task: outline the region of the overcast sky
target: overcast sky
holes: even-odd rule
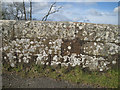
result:
[[[118,7],[118,3],[116,2],[57,2],[56,5],[57,7],[62,6],[61,10],[58,12],[49,16],[48,20],[53,21],[66,21],[83,22],[98,23],[105,24],[118,24],[118,12],[120,12],[120,10],[118,8],[120,8],[120,7]],[[39,19],[37,20],[41,20],[41,19],[47,12],[49,8],[49,7],[52,2],[43,2],[45,3],[39,2],[34,2],[33,5],[33,17]]]

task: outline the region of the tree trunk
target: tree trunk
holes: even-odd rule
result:
[[[26,21],[26,13],[25,4],[24,0],[23,0],[23,4],[24,12],[24,18]]]
[[[30,20],[32,20],[32,4],[31,0],[30,1]]]

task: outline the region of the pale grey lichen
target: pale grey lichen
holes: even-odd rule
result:
[[[2,52],[4,52],[5,56],[3,56],[3,60],[8,60],[13,68],[14,67],[19,63],[22,62],[26,63],[30,63],[34,57],[37,59],[33,60],[38,64],[44,64],[48,65],[49,64],[48,60],[49,58],[47,57],[51,56],[51,65],[56,65],[61,64],[61,66],[66,66],[70,65],[73,67],[77,65],[81,65],[82,69],[83,68],[89,67],[90,70],[100,70],[98,71],[108,70],[109,68],[108,66],[111,64],[115,64],[117,63],[116,59],[112,59],[104,58],[104,56],[110,57],[109,56],[118,54],[118,52],[120,48],[118,44],[119,42],[118,31],[118,27],[114,25],[112,25],[112,29],[110,26],[106,25],[90,24],[82,23],[66,22],[68,23],[62,22],[52,22],[48,23],[44,22],[34,22],[28,21],[30,22],[17,23],[14,25],[15,33],[14,31],[15,36],[13,37],[12,35],[13,31],[8,27],[12,27],[4,23],[3,40],[3,48]],[[61,50],[62,46],[66,43],[61,39],[68,39],[69,44],[62,50],[64,51]],[[79,45],[75,45],[71,42],[75,39],[77,39],[79,43]],[[78,48],[80,52],[77,51],[77,47]],[[65,56],[64,53],[68,53]],[[61,59],[65,59],[62,62]],[[17,63],[16,59],[17,60],[19,61]],[[8,36],[8,32],[10,33]],[[29,28],[28,26],[29,23]],[[76,50],[73,49],[75,48]]]
[[[68,46],[69,51],[71,48],[71,46]]]
[[[116,61],[112,61],[112,64],[116,64]]]

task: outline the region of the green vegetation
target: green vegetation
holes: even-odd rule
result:
[[[45,66],[47,67],[45,69],[43,65],[31,65],[33,66],[29,68],[25,68],[25,70],[22,65],[19,66],[15,68],[11,68],[10,70],[10,66],[4,66],[3,71],[4,72],[9,70],[9,72],[15,72],[20,75],[24,77],[48,77],[53,78],[59,80],[66,80],[70,82],[75,83],[87,84],[97,86],[108,88],[118,88],[118,70],[115,70],[115,69],[104,72],[84,72],[79,68],[81,67],[77,66],[69,71],[67,73],[68,68],[66,67],[59,68],[55,69],[56,67]]]

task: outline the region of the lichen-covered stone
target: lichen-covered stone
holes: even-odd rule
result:
[[[114,43],[107,43],[93,42],[89,42],[85,43],[83,47],[84,47],[84,53],[93,55],[97,55],[106,56],[111,55],[118,54],[119,50],[120,50],[120,46]]]
[[[116,65],[118,60],[117,54],[118,55],[119,54],[120,46],[118,31],[118,27],[117,25],[97,24],[73,22],[52,22],[32,21],[0,21],[1,24],[2,22],[2,29],[3,43],[3,61],[7,62],[13,67],[17,66],[17,64],[22,63],[31,64],[29,63],[35,62],[36,64],[51,65],[55,66],[59,65],[63,66],[67,66],[71,65],[73,67],[77,65],[81,66],[83,68],[89,68],[89,70],[95,70],[102,71],[107,70],[113,66],[111,65]]]

